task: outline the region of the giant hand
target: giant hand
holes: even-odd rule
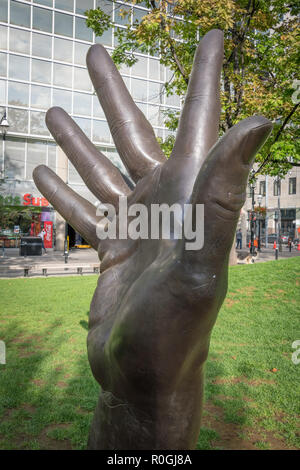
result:
[[[151,204],[204,204],[204,247],[199,250],[186,250],[186,240],[98,240],[96,232],[97,217],[94,206],[75,193],[47,167],[39,166],[34,171],[34,180],[40,191],[72,226],[98,251],[101,263],[101,274],[91,303],[88,340],[88,354],[92,371],[102,390],[95,413],[89,439],[89,449],[193,449],[196,443],[200,427],[203,392],[203,369],[208,354],[211,332],[227,290],[228,260],[240,211],[245,199],[247,179],[255,154],[264,142],[271,130],[271,123],[262,116],[250,117],[237,124],[218,141],[220,104],[219,99],[220,74],[223,56],[223,34],[213,29],[202,40],[197,50],[172,156],[166,161],[151,127],[130,96],[116,68],[104,48],[99,45],[91,46],[87,56],[87,64],[92,81],[106,116],[117,150],[136,186],[131,190],[121,174],[103,154],[99,153],[80,129],[61,108],[53,108],[48,111],[46,120],[49,130],[70,159],[89,188],[100,201],[118,206],[119,196],[127,196],[129,205],[138,202],[150,208]]]

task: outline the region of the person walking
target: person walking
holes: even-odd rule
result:
[[[46,252],[46,251],[44,243],[44,238],[46,234],[46,232],[43,227],[41,231],[38,235],[42,240],[42,249],[43,247],[45,254]]]
[[[236,234],[236,249],[240,248],[241,250],[242,248],[242,233],[241,229],[239,229]]]

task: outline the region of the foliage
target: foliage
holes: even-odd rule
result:
[[[222,110],[220,134],[224,133],[238,121],[253,114],[262,114],[274,122],[273,133],[257,158],[258,168],[257,172],[284,176],[291,167],[291,159],[296,165],[300,165],[299,145],[299,127],[299,99],[295,90],[295,82],[299,65],[299,54],[297,48],[297,38],[299,34],[298,16],[300,9],[299,2],[279,0],[172,0],[148,1],[134,0],[133,4],[148,7],[144,16],[135,16],[135,9],[130,8],[116,3],[115,24],[107,12],[112,9],[112,1],[102,2],[106,7],[87,11],[87,25],[92,28],[97,36],[101,36],[105,30],[114,27],[118,44],[112,55],[116,64],[125,64],[131,67],[138,59],[137,53],[149,53],[160,58],[160,63],[169,68],[172,73],[172,79],[165,84],[166,95],[175,94],[183,97],[186,91],[195,51],[201,37],[212,28],[219,28],[224,31],[225,49],[222,77]],[[165,124],[171,129],[176,129],[178,124],[178,115],[169,112]],[[174,140],[169,136],[167,141],[162,143],[162,147],[169,155]],[[126,27],[122,28],[114,26],[121,21],[126,23]]]

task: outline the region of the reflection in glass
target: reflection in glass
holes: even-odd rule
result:
[[[72,63],[73,49],[73,43],[72,41],[58,38],[54,38],[54,59],[66,62],[68,62]]]
[[[74,8],[74,0],[55,0],[55,8],[69,11],[73,12]]]
[[[8,28],[5,26],[1,26],[0,24],[0,48],[6,50],[7,50],[7,34]]]
[[[53,5],[53,0],[34,0],[35,3],[38,3],[43,5],[52,7]]]
[[[52,63],[41,60],[36,59],[32,59],[32,81],[34,82],[38,82],[48,84],[52,83],[51,82],[51,64]]]
[[[36,7],[33,7],[33,28],[39,30],[48,32],[52,32],[52,11]]]
[[[87,10],[92,9],[93,9],[94,5],[94,1],[92,0],[76,0],[76,13],[83,15],[84,15]]]
[[[10,48],[11,51],[18,52],[26,54],[30,54],[30,32],[21,30],[20,29],[10,28],[9,44]]]
[[[43,135],[48,135],[49,133],[45,123],[45,114],[46,113],[42,112],[31,111],[31,118],[30,127],[31,127],[30,131],[32,134]]]
[[[131,23],[131,7],[130,7],[123,5],[117,5],[115,8],[115,22],[121,25],[126,25]]]
[[[6,86],[7,82],[4,80],[0,80],[0,103],[6,104]],[[2,116],[3,116],[3,114],[4,110],[1,109],[0,111]]]
[[[10,23],[26,27],[30,27],[30,6],[25,4],[18,3],[14,1],[10,1]]]
[[[100,7],[108,16],[109,14],[112,20],[113,14],[113,2],[112,2],[109,0],[96,0],[96,8]]]
[[[71,88],[72,86],[72,67],[70,66],[54,63],[54,77],[53,79],[54,85],[63,86]]]
[[[38,33],[32,33],[32,55],[43,57],[51,59],[52,57],[52,37],[47,35],[43,35]]]
[[[0,3],[0,21],[5,22],[9,21],[8,20],[8,0],[2,0]]]
[[[73,117],[74,120],[85,134],[90,138],[91,136],[91,119],[81,118]]]
[[[147,62],[148,64],[147,58],[138,56],[138,61],[133,65],[131,69],[132,71],[132,75],[135,75],[147,78]]]
[[[29,58],[19,56],[11,55],[9,57],[9,77],[12,78],[23,80],[29,80]]]
[[[147,82],[145,81],[132,78],[131,81],[131,91],[133,99],[140,101],[146,101],[147,99]]]
[[[148,82],[149,88],[148,95],[148,99],[150,102],[159,103],[163,103],[163,99],[162,86],[160,83],[150,82]]]
[[[75,36],[78,40],[79,39],[87,41],[92,41],[93,39],[93,34],[91,29],[86,26],[85,19],[83,18],[76,17],[75,22]]]
[[[10,132],[23,133],[28,133],[28,111],[20,109],[8,108],[8,120],[10,125],[9,130],[10,128]]]
[[[69,15],[61,13],[55,12],[55,34],[63,35],[66,36],[73,37],[73,17]]]
[[[92,96],[87,94],[79,93],[74,93],[73,112],[75,114],[77,114],[91,116],[92,106]]]
[[[26,179],[32,180],[32,173],[35,167],[39,165],[47,163],[47,142],[35,141],[31,141],[29,140],[27,144],[27,150],[26,173]]]
[[[47,166],[54,171],[56,171],[56,144],[49,142],[48,143],[48,157]]]
[[[74,89],[79,89],[87,91],[91,91],[92,89],[92,85],[87,69],[79,68],[75,67],[77,68],[74,68]]]
[[[104,31],[103,35],[100,37],[95,36],[95,42],[98,43],[105,45],[112,46],[112,28],[107,29],[109,30]]]
[[[98,142],[105,142],[109,143],[110,141],[110,132],[109,127],[106,121],[103,121],[93,120],[93,141]]]
[[[66,112],[71,113],[72,111],[72,92],[70,91],[65,90],[53,89],[53,106],[59,106],[63,108]]]
[[[85,65],[86,65],[86,55],[90,45],[85,44],[76,42],[75,44],[75,48],[74,61],[76,64]]]
[[[0,53],[0,75],[6,77],[7,71],[7,54],[3,53]]]
[[[19,106],[28,106],[29,102],[29,85],[21,83],[13,82],[8,82],[8,102],[10,105]]]
[[[5,162],[4,160],[5,168],[5,177],[12,177],[15,179],[19,178],[22,179],[24,178],[25,156],[25,141],[23,140],[10,137],[6,137],[5,146]]]
[[[47,110],[51,105],[51,89],[47,87],[38,86],[36,85],[32,85],[31,88],[31,107],[36,108],[44,109]]]

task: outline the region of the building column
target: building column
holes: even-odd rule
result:
[[[55,249],[59,251],[63,251],[64,249],[65,233],[65,229],[66,223],[62,216],[55,210],[56,230],[56,245]],[[66,184],[68,181],[68,161],[67,157],[60,147],[57,145],[57,174]]]

